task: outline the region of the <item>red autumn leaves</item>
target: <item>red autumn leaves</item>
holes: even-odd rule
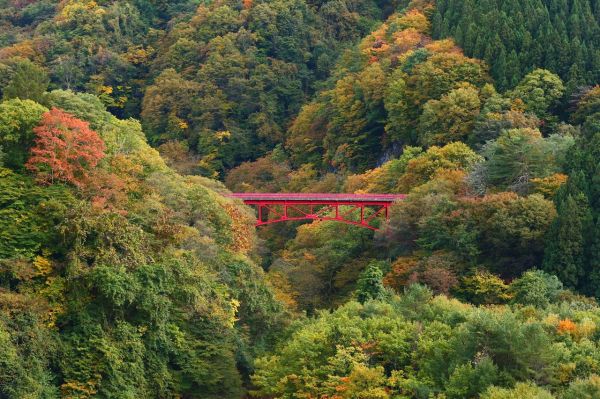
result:
[[[26,164],[26,168],[35,173],[39,183],[50,184],[57,182],[69,183],[80,188],[89,181],[89,171],[94,168],[104,156],[105,147],[104,143],[97,133],[89,128],[89,124],[76,118],[72,115],[58,109],[54,108],[43,115],[40,125],[34,128],[36,139],[29,159]]]

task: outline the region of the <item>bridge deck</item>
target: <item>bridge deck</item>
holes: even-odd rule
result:
[[[355,203],[392,203],[399,200],[403,200],[406,196],[405,194],[357,194],[303,193],[232,193],[229,197],[237,198],[244,201],[259,202],[263,201],[270,202],[284,202],[321,203],[326,202]]]

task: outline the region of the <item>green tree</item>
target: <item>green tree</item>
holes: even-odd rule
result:
[[[481,104],[478,90],[469,83],[464,86],[453,90],[444,96],[439,100],[431,100],[426,103],[423,108],[423,112],[419,119],[419,124],[418,129],[420,142],[425,145],[443,145],[451,142],[460,141],[464,141],[473,128],[473,125],[479,113]]]
[[[460,86],[480,88],[487,82],[488,78],[482,63],[456,52],[423,53],[415,52],[416,64],[409,72],[398,68],[392,75],[385,95],[385,107],[389,114],[389,118],[386,127],[390,142],[409,144],[414,144],[418,142],[415,132],[425,105],[429,100],[437,100],[442,101],[431,104],[428,114],[435,114],[433,121],[439,121],[431,127],[431,133],[440,134],[444,133],[443,129],[453,126],[459,136],[464,133],[460,124],[445,123],[439,113],[460,103],[460,109],[453,108],[451,113],[453,117],[452,121],[464,120],[468,122],[479,106],[469,90],[460,90]],[[448,93],[455,89],[459,89],[451,97]],[[407,66],[413,60],[410,58],[406,62]],[[426,60],[418,58],[422,54]],[[440,100],[444,94],[448,96]],[[465,103],[460,102],[466,98]],[[428,118],[423,123],[429,122]]]
[[[539,195],[532,195],[520,198],[517,194],[505,192],[486,196],[482,198],[445,201],[433,212],[427,212],[417,225],[419,234],[416,242],[425,250],[443,250],[455,252],[463,261],[475,266],[484,266],[505,278],[514,278],[533,265],[541,263],[546,246],[545,237],[556,215],[553,203]]]
[[[441,175],[445,172],[460,171],[468,170],[478,162],[480,162],[482,158],[464,143],[460,142],[453,142],[442,147],[432,146],[426,151],[408,160],[405,172],[398,180],[397,185],[397,192],[407,192],[416,187],[425,183],[437,175]]]
[[[362,272],[357,281],[356,294],[357,300],[362,303],[366,302],[368,300],[374,300],[383,299],[385,295],[385,291],[382,280],[383,280],[383,274],[382,267],[386,266],[385,262],[372,262],[367,265],[366,269]]]
[[[19,60],[14,65],[11,80],[2,90],[4,99],[18,98],[22,100],[29,99],[39,103],[44,103],[44,96],[49,84],[49,79],[47,74],[44,69],[40,67],[28,60]]]
[[[532,305],[540,308],[548,305],[556,301],[563,287],[561,283],[556,276],[553,276],[538,270],[531,270],[526,272],[519,278],[512,282],[510,286],[510,290],[513,295],[513,302],[525,305]]]
[[[579,379],[572,382],[569,387],[566,391],[563,396],[564,399],[592,399],[596,398],[600,396],[600,377],[596,375],[592,375],[585,379]]]
[[[569,149],[574,143],[574,139],[569,136],[553,136],[549,138],[543,138],[541,132],[536,129],[523,128],[504,131],[497,139],[485,145],[483,152],[486,159],[483,165],[485,179],[488,184],[504,189],[509,189],[521,193],[529,193],[531,180],[535,178],[543,178],[562,171],[563,161]]]
[[[522,398],[541,399],[553,399],[554,397],[551,393],[542,388],[530,383],[519,383],[512,389],[494,387],[490,388],[480,397],[483,399],[518,399]]]
[[[587,118],[595,114],[600,113],[600,86],[596,86],[583,92],[577,102],[577,107],[575,111],[571,116],[571,120],[575,123],[579,124],[583,124]]]
[[[371,260],[372,242],[373,231],[337,222],[323,221],[303,225],[298,227],[296,236],[288,242],[280,257],[273,262],[270,271],[284,275],[292,288],[292,296],[296,297],[300,307],[310,311],[335,304],[340,304],[352,295],[361,272]]]
[[[167,139],[185,139],[189,132],[191,109],[193,103],[192,99],[198,94],[199,87],[197,83],[186,80],[173,69],[165,69],[157,78],[154,85],[148,87],[142,106],[141,116],[144,128],[149,136],[151,142],[159,143]],[[196,142],[191,142],[194,147]]]
[[[329,93],[334,113],[329,124],[329,131],[324,142],[325,158],[336,167],[353,171],[362,170],[374,166],[375,160],[373,155],[378,153],[381,149],[382,139],[384,128],[381,122],[384,116],[383,94],[386,82],[386,77],[383,69],[379,63],[374,63],[364,69],[361,73],[354,75],[348,75],[338,81],[335,88]]]
[[[561,78],[547,70],[537,69],[525,76],[521,82],[517,86],[511,94],[515,98],[521,99],[525,104],[527,111],[531,112],[542,118],[548,118],[550,109],[553,106],[558,102],[564,94],[565,90]]]
[[[25,295],[19,295],[16,299],[29,302],[37,305],[38,309],[34,310],[15,306],[14,302],[2,300],[4,306],[11,306],[14,319],[11,320],[11,315],[4,311],[0,315],[0,379],[0,395],[8,399],[14,399],[28,397],[59,398],[59,391],[55,384],[53,374],[50,368],[50,363],[57,350],[57,337],[44,324],[44,315],[40,310],[41,300],[35,296]]]
[[[474,365],[470,363],[460,365],[453,370],[450,376],[445,388],[448,398],[460,399],[468,397],[475,397],[482,393],[486,387],[492,385],[499,379],[498,370],[492,361],[488,358],[483,358]]]
[[[64,217],[66,209],[72,205],[73,197],[65,188],[60,186],[44,187],[36,186],[32,179],[7,169],[0,168],[0,259],[16,259],[21,258],[32,259],[46,248],[51,248],[55,251],[61,252],[60,239],[54,226],[58,224]]]
[[[436,9],[432,21],[432,32],[434,38],[454,37],[465,51],[467,55],[485,59],[490,65],[493,78],[500,84],[499,89],[504,90],[512,88],[520,81],[524,74],[536,68],[545,68],[561,76],[571,89],[597,83],[598,74],[594,67],[598,62],[597,54],[598,46],[598,13],[595,2],[578,1],[572,4],[567,1],[554,1],[548,0],[531,2],[527,1],[508,0],[501,3],[493,2],[468,2],[464,7],[451,0],[441,0],[436,3]]]
[[[32,146],[35,135],[33,131],[34,127],[38,125],[47,109],[31,100],[12,99],[0,103],[0,144],[5,154],[3,161],[7,167],[15,169],[21,169],[27,159],[29,150]]]
[[[578,287],[581,283],[580,279],[584,276],[586,262],[585,251],[588,234],[592,220],[592,216],[587,196],[582,188],[584,182],[583,173],[577,173],[571,176],[567,184],[559,190],[556,199],[556,204],[558,215],[556,219],[552,224],[548,233],[543,265],[543,269],[549,273],[557,276],[567,287],[574,288]]]
[[[467,276],[463,278],[459,286],[456,290],[456,295],[460,298],[471,303],[478,305],[500,304],[507,303],[511,298],[509,287],[502,279],[497,276],[485,271],[479,271],[471,276]]]

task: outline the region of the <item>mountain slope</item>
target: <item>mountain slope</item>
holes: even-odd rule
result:
[[[3,127],[22,126],[23,144],[37,150],[47,149],[63,164],[46,161],[42,155],[27,162],[28,169],[35,161],[37,181],[12,161],[12,169],[2,168],[0,182],[2,196],[0,262],[0,331],[3,359],[0,393],[3,397],[127,397],[158,397],[185,395],[220,398],[240,396],[244,369],[282,324],[283,309],[264,280],[263,272],[252,262],[254,233],[252,218],[243,208],[220,195],[225,191],[220,184],[200,177],[182,177],[167,167],[157,152],[147,145],[139,123],[134,120],[120,120],[108,113],[94,95],[55,91],[44,97],[51,111],[30,101],[12,100],[0,104],[5,110],[17,104],[20,113],[3,113]],[[79,142],[77,158],[65,158],[57,140],[82,139],[89,122],[90,135],[99,135],[100,162],[95,168],[78,160],[90,151]],[[51,148],[41,138],[46,131],[56,135]],[[73,175],[61,173],[68,167],[76,168]],[[31,135],[31,125],[39,125]]]
[[[513,88],[527,73],[536,68],[545,68],[561,76],[572,92],[580,86],[596,84],[600,79],[600,3],[592,1],[571,0],[567,1],[547,0],[482,1],[460,0],[438,0],[432,26],[433,36],[437,38],[453,37],[469,56],[485,60],[491,67],[491,72],[499,89]]]

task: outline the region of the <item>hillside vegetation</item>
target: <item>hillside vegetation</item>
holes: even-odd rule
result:
[[[183,1],[0,0],[0,367],[0,398],[158,398],[421,399],[600,398],[600,80],[600,2],[591,0],[538,1],[402,0],[247,0]],[[230,192],[302,192],[407,193],[406,200],[393,205],[390,221],[377,232],[332,222],[278,224],[255,230],[253,210],[226,196]]]
[[[220,184],[200,177],[178,175],[166,165],[155,150],[148,146],[137,120],[120,120],[108,113],[97,97],[57,90],[43,96],[48,108],[29,100],[10,99],[0,103],[4,145],[31,146],[29,160],[23,165],[20,150],[6,151],[1,175],[0,312],[1,367],[0,396],[13,398],[90,397],[167,397],[183,394],[198,397],[235,397],[241,394],[242,378],[239,372],[284,324],[284,309],[265,282],[263,272],[254,264],[252,216],[221,195],[225,190]]]

